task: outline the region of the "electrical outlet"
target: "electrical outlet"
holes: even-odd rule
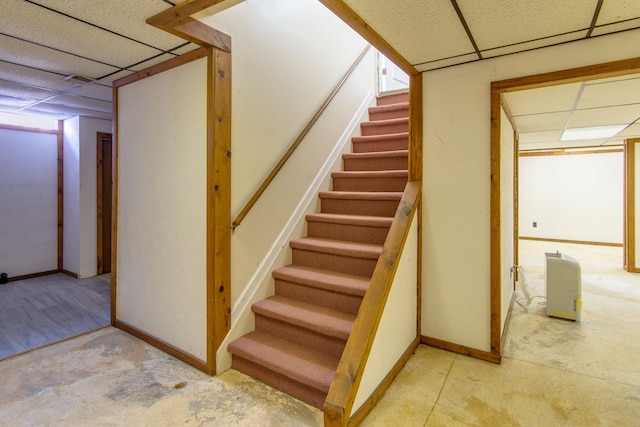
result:
[[[533,222],[533,224],[532,222],[533,228],[537,228],[537,222]]]

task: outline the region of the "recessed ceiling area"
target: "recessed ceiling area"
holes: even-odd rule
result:
[[[634,74],[617,77],[504,93],[504,101],[514,120],[519,139],[520,150],[533,150],[578,147],[592,147],[623,144],[624,139],[640,137],[640,75]],[[588,139],[562,140],[563,132],[567,130],[582,128],[612,126],[622,126],[622,130],[610,137]]]

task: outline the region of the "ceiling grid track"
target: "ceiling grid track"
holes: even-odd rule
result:
[[[452,5],[456,12],[460,21],[463,26],[468,37],[478,57],[482,61],[483,57],[480,50],[477,45],[472,33],[456,0],[450,0]]]
[[[585,38],[590,38],[596,26],[598,19],[604,0],[598,0],[590,26]]]

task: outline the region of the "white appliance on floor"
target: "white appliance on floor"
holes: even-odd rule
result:
[[[545,284],[547,299],[547,315],[550,316],[579,321],[581,316],[582,305],[581,290],[581,270],[580,265],[577,260],[569,256],[557,252],[555,253],[545,253],[546,257],[545,273],[546,279]]]

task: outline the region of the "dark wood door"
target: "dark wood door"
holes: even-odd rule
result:
[[[98,133],[97,162],[97,180],[98,184],[97,193],[98,197],[97,204],[97,217],[98,270],[98,274],[105,274],[111,272],[111,240],[112,218],[112,171],[113,167],[112,144],[112,134]]]

